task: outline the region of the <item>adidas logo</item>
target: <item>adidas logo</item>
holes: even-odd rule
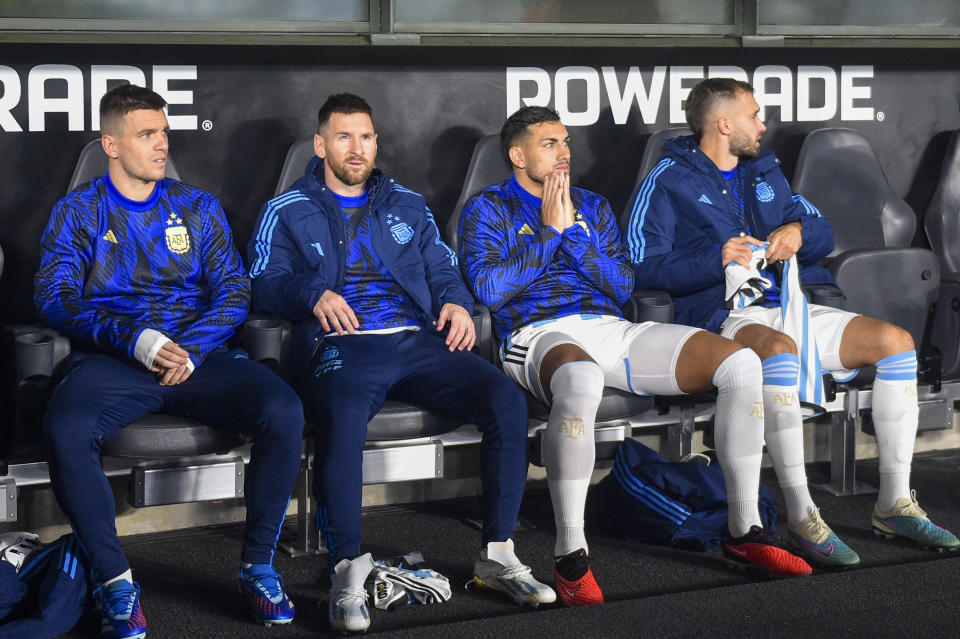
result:
[[[712,201],[708,198],[706,194],[701,194],[699,201],[708,204],[712,205]]]
[[[521,229],[518,232],[519,235],[533,235],[534,233],[527,223],[525,223]]]
[[[103,237],[103,239],[112,243],[117,244],[119,243],[113,231],[109,229]]]

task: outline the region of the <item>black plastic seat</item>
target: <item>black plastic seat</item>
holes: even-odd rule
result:
[[[941,287],[938,299],[931,340],[932,344],[938,348],[942,357],[943,377],[948,380],[960,377],[960,129],[952,134],[947,147],[938,183],[924,217],[924,230],[934,252],[939,258],[941,266]]]
[[[290,147],[287,152],[274,195],[278,195],[289,188],[297,180],[304,176],[306,167],[310,160],[315,157],[314,142],[314,137],[310,136],[296,141]]]
[[[907,203],[892,190],[870,145],[858,132],[844,128],[828,128],[815,131],[806,136],[798,158],[792,188],[814,204],[828,220],[834,232],[835,249],[826,265],[846,297],[846,309],[897,324],[912,334],[919,353],[923,341],[929,308],[937,299],[940,277],[939,263],[935,255],[927,249],[910,247],[916,226],[916,217]]]

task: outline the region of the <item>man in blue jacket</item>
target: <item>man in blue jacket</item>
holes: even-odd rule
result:
[[[248,315],[249,283],[220,203],[208,193],[165,177],[168,126],[162,97],[145,88],[125,84],[106,93],[100,105],[103,150],[108,155],[108,173],[78,188],[56,203],[42,238],[41,263],[35,279],[35,301],[40,316],[47,324],[72,338],[73,352],[45,410],[44,429],[53,492],[89,557],[100,586],[97,592],[105,633],[122,638],[145,636],[146,622],[140,606],[139,587],[120,548],[115,525],[114,496],[100,466],[100,446],[136,418],[156,412],[187,415],[219,428],[239,432],[254,440],[245,485],[247,520],[238,583],[258,623],[290,623],[295,611],[271,562],[296,477],[302,446],[303,412],[298,397],[278,376],[224,344]]]
[[[328,616],[334,630],[364,631],[370,624],[363,583],[372,566],[372,556],[360,553],[361,471],[367,424],[389,398],[409,402],[481,429],[481,478],[484,496],[483,548],[473,570],[477,584],[509,594],[516,602],[534,605],[555,601],[553,590],[538,582],[514,554],[512,537],[526,478],[527,413],[524,397],[495,367],[469,352],[475,340],[471,296],[459,276],[456,254],[442,241],[425,199],[374,167],[378,144],[370,106],[356,94],[331,95],[319,110],[315,152],[303,178],[264,206],[248,249],[256,308],[295,321],[295,362],[303,395],[319,427],[314,465],[318,519],[330,553],[331,581]]]
[[[633,289],[633,275],[610,206],[603,197],[569,185],[571,155],[568,134],[557,113],[546,107],[523,107],[506,120],[500,132],[501,151],[513,177],[482,190],[465,203],[459,224],[460,251],[466,276],[479,300],[490,307],[501,342],[500,355],[505,373],[551,407],[544,438],[544,459],[557,528],[554,577],[561,600],[567,605],[602,604],[603,596],[590,564],[583,519],[586,496],[594,466],[594,422],[605,385],[639,394],[676,394],[718,388],[716,428],[717,451],[725,475],[729,507],[728,533],[724,551],[729,562],[755,567],[779,576],[810,574],[809,564],[782,548],[762,526],[758,508],[762,422],[759,360],[749,349],[697,328],[647,322],[636,324],[626,321],[619,310]]]
[[[787,502],[789,540],[807,558],[825,567],[857,565],[860,558],[825,525],[809,494],[804,467],[802,420],[799,412],[798,379],[802,380],[810,353],[818,353],[821,368],[849,378],[859,366],[875,365],[878,372],[873,387],[873,415],[879,452],[880,490],[870,523],[877,534],[904,537],[926,547],[951,550],[960,544],[955,536],[930,522],[909,489],[909,474],[918,416],[916,393],[916,357],[911,336],[903,329],[882,321],[823,306],[809,305],[809,319],[815,344],[799,344],[787,334],[780,302],[789,285],[773,270],[761,272],[773,284],[757,302],[740,308],[727,303],[726,276],[732,264],[749,269],[755,249],[763,247],[768,264],[795,258],[802,284],[836,283],[818,262],[833,250],[832,229],[814,205],[792,191],[773,153],[760,150],[759,141],[765,129],[750,84],[730,79],[716,78],[703,81],[691,90],[686,107],[687,122],[694,135],[667,142],[664,155],[644,181],[633,204],[627,238],[637,286],[667,290],[674,298],[676,321],[708,329],[752,348],[763,359],[765,440]]]

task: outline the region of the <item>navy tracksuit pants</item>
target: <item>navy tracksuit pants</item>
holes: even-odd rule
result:
[[[302,449],[303,411],[299,398],[288,385],[262,365],[248,359],[243,352],[222,349],[212,352],[184,383],[173,386],[159,386],[156,376],[137,362],[100,353],[74,352],[66,364],[64,377],[55,388],[44,416],[44,430],[53,492],[92,562],[98,580],[105,581],[125,572],[129,566],[119,546],[115,524],[114,497],[100,464],[100,446],[133,420],[153,412],[189,416],[219,429],[241,433],[253,440],[250,463],[245,479],[247,518],[241,562],[270,564],[298,470]]]
[[[314,489],[318,507],[318,523],[329,549],[331,570],[343,558],[351,559],[360,555],[361,529],[362,457],[368,423],[388,399],[408,402],[465,424],[474,423],[481,431],[481,477],[484,505],[483,543],[512,538],[527,475],[527,407],[524,393],[496,367],[467,351],[450,352],[441,337],[425,332],[404,331],[390,334],[327,336],[321,344],[306,371],[304,388],[307,405],[318,424],[314,465]]]

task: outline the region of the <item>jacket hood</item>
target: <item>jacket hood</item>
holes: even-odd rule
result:
[[[704,153],[700,150],[697,138],[691,135],[675,138],[664,142],[664,153],[678,163],[705,174],[711,175],[718,174],[719,170],[713,161]],[[739,163],[740,168],[750,169],[757,165],[763,170],[770,164],[780,164],[774,153],[768,150],[762,150],[757,158],[742,158]]]

